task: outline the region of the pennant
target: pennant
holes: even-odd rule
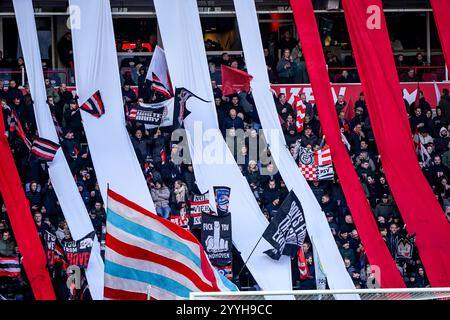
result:
[[[224,96],[231,95],[235,93],[238,93],[242,91],[249,92],[251,87],[250,82],[253,78],[252,76],[245,72],[241,70],[223,65],[221,65],[222,90]]]
[[[222,186],[218,187],[214,186],[216,187],[213,187],[215,197],[216,207],[216,214],[219,216],[225,215],[229,213],[229,209],[230,197],[231,189],[228,187]]]
[[[101,98],[100,91],[97,90],[87,101],[80,106],[80,110],[81,109],[89,113],[93,116],[97,118],[100,118],[105,112],[104,106],[103,102]]]
[[[42,138],[36,137],[33,141],[31,152],[32,153],[37,156],[40,160],[51,162],[54,158],[60,146],[60,145],[49,140]]]

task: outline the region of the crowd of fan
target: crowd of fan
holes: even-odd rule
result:
[[[133,122],[127,122],[128,131],[156,207],[157,214],[169,219],[171,215],[188,214],[192,195],[198,192],[192,165],[175,163],[172,158],[181,151],[179,146],[171,140],[172,127],[163,127],[156,129],[146,129],[144,125]],[[335,105],[341,129],[350,144],[349,152],[373,211],[380,233],[394,258],[396,253],[396,239],[401,234],[406,234],[406,230],[387,183],[377,150],[363,93],[354,105],[355,117],[347,120],[344,110],[347,103],[341,95]],[[239,166],[266,217],[270,220],[289,192],[274,164],[265,164],[263,173],[260,158],[249,155],[249,139],[258,135],[261,124],[251,95],[244,92],[225,97],[220,88],[220,76],[213,61],[210,65],[212,84],[219,125],[224,135],[235,134],[240,128],[246,132],[243,144],[234,147],[232,153],[238,160]],[[52,115],[61,128],[61,146],[99,239],[104,239],[106,216],[104,205],[96,178],[77,102],[64,83],[55,89],[46,78],[48,104]],[[405,103],[411,126],[411,131],[417,142],[425,146],[426,153],[418,153],[418,159],[429,182],[450,220],[450,96],[445,89],[434,117],[430,105],[422,95],[418,105]],[[37,229],[41,236],[47,230],[54,232],[60,240],[72,238],[49,177],[46,164],[38,160],[28,149],[16,132],[7,130],[11,147]],[[354,223],[341,187],[337,178],[333,181],[311,181],[310,186],[327,219],[347,269],[356,286],[364,289],[370,268],[368,260]],[[300,96],[306,106],[303,132],[298,133],[295,124],[296,108],[290,104],[283,93],[274,97],[288,147],[295,158],[299,145],[315,150],[323,141],[319,118],[315,106],[306,101],[305,95]],[[32,98],[28,88],[22,90],[13,79],[6,89],[0,91],[5,128],[9,128],[12,110],[16,113],[30,141],[36,134],[37,128],[34,115]],[[283,83],[308,82],[307,75],[298,42],[286,36],[282,47],[283,57],[275,64],[270,54],[270,45],[265,50],[268,73]],[[424,287],[429,285],[418,253],[416,249],[411,260],[397,260],[398,268],[408,287]],[[157,102],[165,99],[158,93],[152,91],[142,72],[135,92],[128,82],[123,85],[122,92],[126,104],[137,102]],[[0,256],[20,256],[8,218],[5,205],[1,201],[0,226]],[[308,237],[303,247],[307,260],[310,276],[300,281],[296,260],[292,265],[294,288],[314,289],[316,285],[311,243]],[[15,280],[2,278],[0,282],[0,293],[25,297],[31,296],[24,272],[22,278]],[[239,63],[224,54],[220,63],[239,68]],[[255,285],[250,275],[248,280],[234,279],[240,286]],[[264,150],[265,146],[260,144],[259,149]]]

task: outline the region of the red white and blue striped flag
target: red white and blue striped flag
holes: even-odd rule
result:
[[[105,299],[124,300],[146,300],[149,290],[151,299],[163,300],[172,299],[188,299],[191,292],[237,291],[237,287],[215,270],[209,261],[200,243],[190,232],[146,210],[109,189],[108,191],[107,227],[105,261],[105,284],[104,295]]]

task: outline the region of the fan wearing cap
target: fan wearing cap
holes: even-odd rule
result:
[[[396,210],[395,206],[393,205],[392,200],[388,197],[390,196],[386,193],[382,195],[381,202],[377,204],[376,208],[375,209],[375,213],[376,217],[382,216],[383,217],[387,220],[389,220],[394,214]]]
[[[306,125],[304,128],[304,130],[300,137],[301,141],[301,145],[302,147],[306,147],[309,145],[313,148],[317,145],[319,144],[319,138],[313,133],[312,128],[310,125]]]

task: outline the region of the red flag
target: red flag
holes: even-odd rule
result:
[[[293,105],[295,106],[296,110],[296,128],[298,133],[301,133],[304,129],[304,120],[306,113],[306,107],[302,100],[297,96],[295,96],[294,99]]]
[[[162,164],[165,164],[166,162],[167,156],[166,158],[166,153],[164,147],[160,150],[160,155]]]
[[[345,114],[345,118],[349,123],[352,120],[355,115],[354,106],[352,101],[351,98],[346,106],[343,110]]]
[[[409,233],[417,235],[415,244],[419,247],[421,260],[427,272],[428,279],[433,287],[445,287],[450,285],[450,251],[446,249],[450,246],[450,231],[443,210],[418,164],[417,156],[413,149],[413,142],[410,128],[406,114],[399,83],[381,0],[342,0],[344,13],[367,104],[373,131],[388,183]],[[373,8],[377,9],[376,14],[371,16]],[[389,117],[385,116],[385,111],[389,109]]]
[[[250,89],[250,82],[253,78],[252,76],[245,72],[238,69],[229,67],[221,64],[222,87],[223,95],[225,96],[230,95],[236,93],[240,91],[244,91],[248,92]]]
[[[309,269],[306,260],[302,247],[300,247],[297,254],[298,256],[298,266],[300,274],[300,280],[306,280],[310,276],[309,271]]]
[[[22,185],[8,141],[5,135],[0,134],[0,191],[7,209],[10,222],[14,235],[23,258],[23,264],[35,298],[37,300],[55,300],[55,294],[47,268],[47,260],[34,222],[31,213],[28,201],[23,190]],[[2,112],[0,112],[0,133],[5,131]]]

